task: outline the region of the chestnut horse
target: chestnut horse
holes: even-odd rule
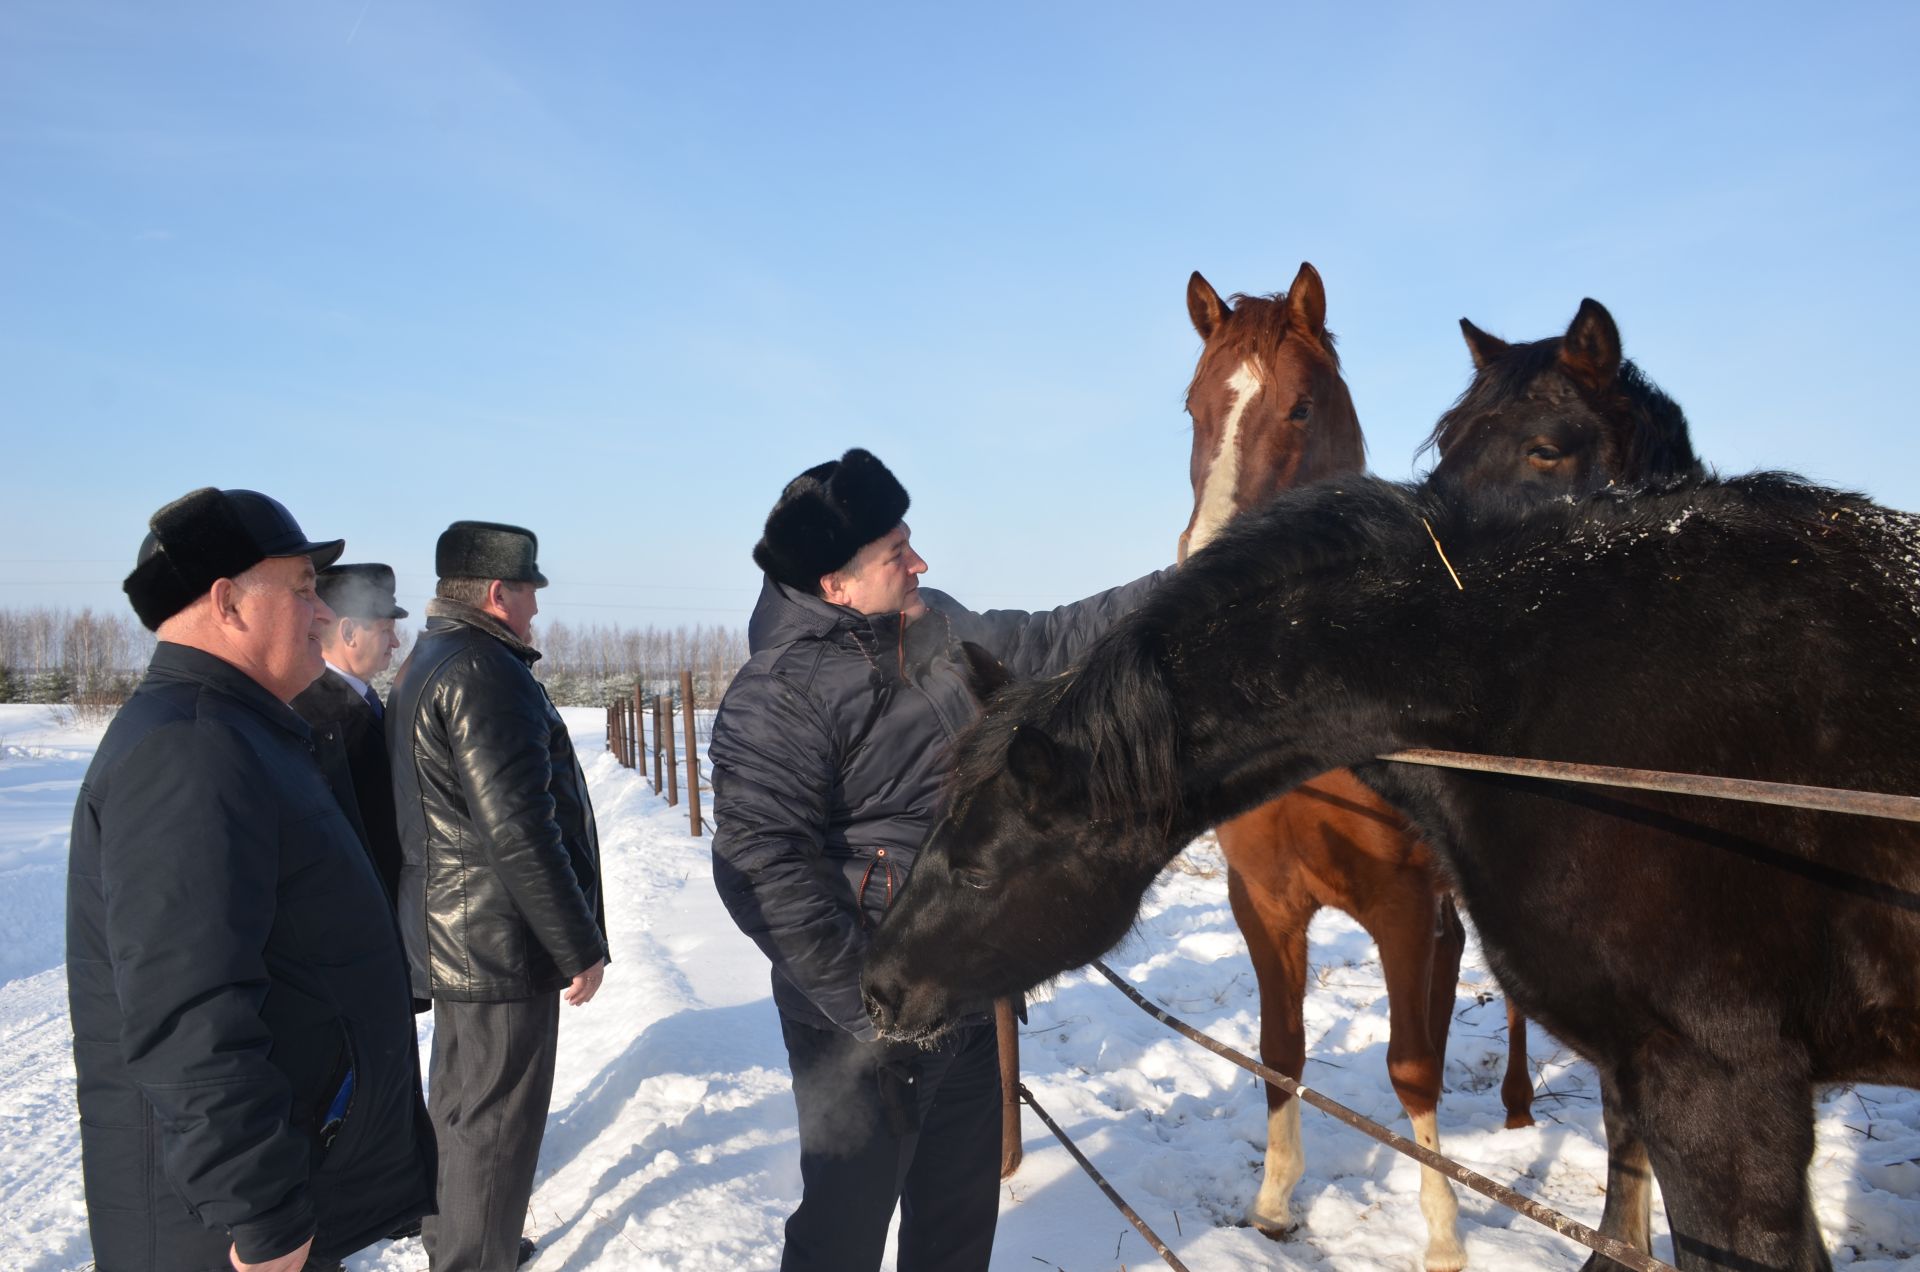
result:
[[[1261,1053],[1266,1063],[1298,1080],[1305,1063],[1304,1005],[1310,920],[1323,906],[1341,910],[1358,920],[1379,948],[1389,1005],[1388,1072],[1420,1144],[1437,1149],[1437,1109],[1464,934],[1429,851],[1401,815],[1344,769],[1318,776],[1292,793],[1221,824],[1216,830],[1228,865],[1229,900],[1251,957],[1260,989]],[[1364,469],[1364,441],[1325,318],[1325,287],[1313,266],[1304,262],[1287,292],[1271,297],[1236,295],[1226,302],[1197,271],[1188,282],[1188,313],[1204,344],[1186,400],[1194,431],[1191,465],[1194,511],[1179,544],[1180,560],[1204,547],[1231,519],[1288,488]],[[1246,1212],[1249,1224],[1276,1238],[1291,1227],[1290,1197],[1304,1173],[1299,1104],[1287,1091],[1268,1085],[1268,1140],[1261,1186]],[[1443,1175],[1423,1168],[1421,1206],[1430,1231],[1425,1266],[1434,1272],[1462,1268],[1455,1197]],[[1529,1125],[1532,1088],[1525,1064],[1524,1021],[1515,1025],[1504,1087],[1508,1127]]]

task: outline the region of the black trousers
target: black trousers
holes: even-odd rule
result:
[[[865,1272],[879,1267],[896,1202],[901,1212],[897,1272],[983,1272],[988,1267],[998,1210],[1001,1121],[996,1033],[993,1019],[962,1027],[946,1038],[940,1049],[913,1057],[916,1076],[909,1099],[920,1122],[916,1131],[903,1125],[897,1053],[882,1044],[862,1042],[844,1031],[813,1028],[782,1018],[799,1117],[803,1198],[787,1222],[781,1272]],[[891,1076],[881,1069],[894,1059]],[[892,1076],[892,1097],[883,1090]]]
[[[430,1075],[429,1109],[439,1142],[438,1214],[424,1218],[422,1235],[432,1272],[515,1272],[554,1079],[560,994],[550,993],[523,1000],[478,1003],[435,1001],[435,1028]]]

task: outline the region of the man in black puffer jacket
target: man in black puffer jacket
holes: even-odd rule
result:
[[[401,926],[417,996],[433,1000],[435,1029],[429,1091],[440,1148],[440,1209],[422,1228],[433,1272],[510,1272],[531,1248],[521,1238],[554,1077],[559,1003],[586,1004],[600,986],[607,955],[597,833],[585,782],[568,731],[530,666],[540,655],[528,642],[543,576],[536,563],[537,540],[529,530],[495,523],[461,521],[449,527],[436,545],[437,595],[428,605],[428,622],[396,685],[386,722],[403,856],[399,885]]]
[[[314,757],[309,729],[288,705],[322,670],[318,629],[332,617],[314,591],[314,570],[339,556],[341,542],[311,543],[279,503],[250,490],[195,490],[156,513],[126,589],[141,620],[160,637],[145,679],[105,732],[75,806],[68,888],[68,976],[89,1225],[98,1272],[204,1272],[232,1268],[293,1272],[326,1266],[420,1216],[433,1205],[434,1144],[422,1104],[405,968],[385,891]]]
[[[1159,574],[1047,613],[973,612],[917,583],[926,566],[908,541],[907,493],[877,458],[856,449],[804,473],[786,487],[753,554],[767,576],[748,631],[753,654],[724,696],[713,734],[716,884],[736,923],[769,957],[799,1113],[803,1198],[787,1224],[782,1269],[854,1272],[878,1267],[896,1201],[902,1210],[898,1263],[901,1272],[973,1272],[987,1267],[997,1215],[1000,1091],[993,1020],[970,1021],[928,1053],[878,1042],[861,1000],[860,979],[869,933],[903,884],[934,819],[953,737],[977,714],[960,642],[984,645],[1017,676],[1045,676],[1063,670],[1113,622],[1145,598]]]

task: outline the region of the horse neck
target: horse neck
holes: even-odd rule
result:
[[[1185,567],[1190,576],[1177,584],[1186,601],[1150,606],[1139,623],[1107,646],[1084,670],[1083,701],[1120,705],[1078,740],[1093,754],[1126,748],[1127,758],[1105,768],[1109,807],[1138,795],[1147,823],[1166,826],[1169,856],[1195,834],[1278,796],[1319,773],[1364,762],[1386,751],[1437,741],[1423,721],[1448,714],[1446,673],[1403,654],[1407,648],[1458,649],[1462,635],[1450,629],[1456,608],[1436,605],[1434,581],[1355,592],[1337,583],[1361,563],[1356,556],[1279,583],[1253,568],[1236,582],[1217,559]],[[1422,538],[1412,578],[1419,580],[1432,549]],[[1226,549],[1246,562],[1248,544]]]

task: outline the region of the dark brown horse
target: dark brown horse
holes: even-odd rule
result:
[[[1262,1058],[1297,1080],[1305,1065],[1304,1007],[1310,919],[1323,906],[1341,910],[1357,919],[1379,948],[1389,1003],[1388,1071],[1420,1143],[1437,1148],[1437,1107],[1464,935],[1450,900],[1436,879],[1432,855],[1401,815],[1344,769],[1316,777],[1293,793],[1221,824],[1217,834],[1228,865],[1228,895],[1259,981]],[[1186,399],[1194,430],[1191,469],[1195,508],[1178,547],[1181,560],[1204,547],[1235,517],[1291,487],[1362,471],[1366,454],[1359,424],[1325,320],[1326,294],[1317,270],[1305,263],[1284,295],[1223,299],[1197,271],[1190,279],[1187,298],[1192,323],[1205,343]],[[1299,1104],[1287,1092],[1268,1086],[1268,1141],[1261,1187],[1248,1208],[1247,1221],[1272,1237],[1291,1227],[1290,1196],[1304,1173]],[[1423,1169],[1421,1205],[1430,1233],[1424,1264],[1435,1272],[1463,1267],[1455,1198],[1444,1176]],[[1510,1126],[1530,1124],[1531,1091],[1522,1041],[1503,1085]]]
[[[1920,793],[1920,682],[1911,673],[1920,630],[1920,519],[1775,474],[1532,503],[1468,500],[1356,476],[1285,493],[1230,528],[1103,638],[1074,673],[995,694],[980,722],[958,741],[949,810],[873,943],[862,980],[871,1016],[886,1037],[933,1037],[983,995],[1017,993],[1101,954],[1126,935],[1159,872],[1193,835],[1338,766],[1351,766],[1418,825],[1460,887],[1495,973],[1524,1009],[1596,1066],[1610,1113],[1642,1141],[1662,1186],[1681,1267],[1736,1272],[1828,1270],[1806,1177],[1814,1148],[1813,1089],[1834,1082],[1920,1082],[1920,827],[1914,823],[1381,764],[1374,757],[1416,746],[1869,790]]]
[[[1438,422],[1427,444],[1441,456],[1429,478],[1435,488],[1470,498],[1497,491],[1505,498],[1578,496],[1609,487],[1633,487],[1696,478],[1701,474],[1682,409],[1624,357],[1617,325],[1603,305],[1585,298],[1563,336],[1512,345],[1462,319],[1460,324],[1476,369],[1474,380]],[[1610,1162],[1601,1231],[1650,1253],[1652,1174],[1645,1145],[1611,1102],[1602,1099]],[[1524,1024],[1511,1013],[1510,1045],[1524,1046]],[[1586,1272],[1619,1266],[1595,1254]]]

